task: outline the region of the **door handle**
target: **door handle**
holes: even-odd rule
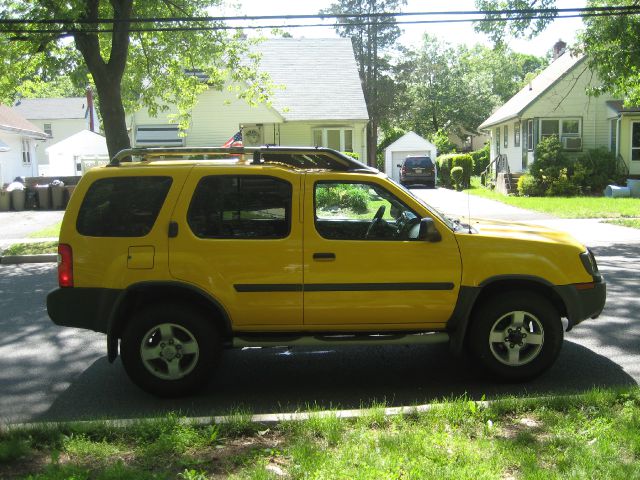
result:
[[[313,259],[316,260],[335,260],[336,256],[335,253],[327,253],[321,252],[319,253],[314,253],[313,255]]]

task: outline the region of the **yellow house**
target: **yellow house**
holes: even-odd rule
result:
[[[508,163],[509,170],[515,173],[525,171],[534,159],[534,150],[539,141],[548,136],[555,135],[559,137],[566,152],[577,156],[585,150],[604,147],[620,156],[627,167],[631,176],[640,174],[640,109],[625,109],[620,101],[606,94],[596,97],[588,95],[588,89],[601,85],[598,76],[589,68],[586,57],[564,51],[542,72],[480,125],[479,129],[491,134],[491,159],[502,155]]]
[[[221,146],[241,129],[244,146],[256,146],[265,144],[299,146],[319,146],[354,152],[366,161],[366,128],[369,117],[350,39],[305,39],[283,38],[266,40],[255,47],[261,55],[260,69],[267,72],[275,86],[270,103],[251,106],[228,90],[219,91],[210,89],[201,94],[191,113],[191,124],[184,137],[179,134],[177,125],[171,123],[169,115],[176,110],[172,109],[153,118],[144,110],[132,114],[129,119],[132,144],[136,146]]]

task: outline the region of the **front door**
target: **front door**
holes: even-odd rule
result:
[[[334,173],[330,180],[308,173],[305,180],[304,283],[304,323],[306,328],[341,330],[375,328],[404,329],[415,328],[418,324],[435,328],[444,327],[452,312],[457,298],[461,275],[461,265],[458,247],[453,233],[437,221],[442,240],[436,243],[418,240],[419,221],[429,213],[401,189],[374,176]]]
[[[288,329],[302,324],[302,227],[299,201],[300,175],[280,170],[239,176],[237,168],[196,166],[186,182],[172,218],[176,226],[169,247],[169,263],[172,277],[190,283],[207,292],[225,308],[235,327],[244,330],[263,330],[267,325],[275,329]]]

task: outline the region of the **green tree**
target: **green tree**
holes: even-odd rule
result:
[[[73,97],[85,96],[85,88],[74,85],[70,77],[66,76],[60,76],[60,77],[47,81],[40,77],[36,77],[26,80],[16,87],[17,94],[21,97],[26,98],[50,98]]]
[[[218,4],[220,0],[120,0],[50,0],[44,1],[0,0],[0,18],[27,20],[33,22],[60,19],[60,24],[3,24],[0,30],[0,99],[7,101],[16,95],[16,87],[35,74],[47,79],[69,74],[78,87],[90,80],[95,86],[110,156],[130,146],[124,112],[146,107],[153,116],[174,103],[180,112],[175,119],[183,128],[188,124],[190,108],[195,104],[198,94],[208,88],[222,89],[227,80],[242,82],[248,87],[237,94],[251,102],[264,100],[268,94],[268,82],[256,69],[257,56],[247,53],[249,46],[240,34],[212,28],[220,25],[190,23],[188,27],[202,26],[208,29],[185,31],[139,31],[157,27],[156,23],[136,23],[135,18],[182,17],[205,16],[208,8]],[[209,78],[207,86],[194,72],[201,71]],[[113,23],[97,23],[106,19]]]
[[[393,92],[394,83],[390,75],[391,65],[389,58],[385,54],[394,46],[401,33],[400,28],[396,25],[393,17],[378,18],[375,14],[398,11],[399,7],[406,4],[406,0],[339,0],[326,9],[320,11],[321,14],[344,14],[365,15],[365,17],[351,17],[339,18],[339,24],[335,28],[339,35],[346,38],[351,38],[370,118],[367,128],[367,139],[368,165],[375,165],[378,130],[379,125],[384,121],[394,97]]]

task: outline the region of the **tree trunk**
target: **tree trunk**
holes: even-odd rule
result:
[[[109,156],[112,158],[120,151],[131,147],[130,139],[128,134],[126,122],[126,117],[122,101],[120,80],[111,78],[107,76],[99,81],[94,77],[97,91],[100,101],[99,107],[102,118]]]

